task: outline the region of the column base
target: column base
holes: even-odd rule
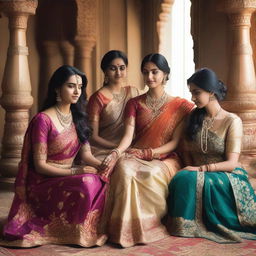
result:
[[[17,174],[18,170],[18,165],[20,161],[20,159],[14,158],[4,158],[0,159],[0,173],[2,177],[11,178],[15,178]]]

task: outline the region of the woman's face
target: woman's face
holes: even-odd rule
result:
[[[142,72],[144,79],[144,83],[150,88],[155,88],[159,86],[164,84],[163,82],[166,76],[166,74],[161,70],[152,62],[146,62],[142,70]]]
[[[105,76],[108,78],[108,83],[117,83],[121,82],[126,79],[127,75],[127,67],[122,58],[117,58],[113,60],[108,67],[105,72]]]
[[[81,95],[82,91],[82,87],[83,85],[81,76],[77,75],[73,75],[68,78],[68,79],[61,87],[59,92],[60,94],[62,104],[63,103],[69,104],[73,104],[77,103],[78,100]]]
[[[189,84],[189,89],[192,95],[191,100],[195,103],[198,108],[202,108],[208,105],[210,98],[213,94],[204,90],[192,83]]]

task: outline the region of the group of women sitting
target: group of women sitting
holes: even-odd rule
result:
[[[148,91],[141,95],[138,89],[126,84],[128,62],[124,53],[114,50],[105,54],[100,65],[105,77],[103,86],[91,96],[87,104],[85,90],[87,83],[86,75],[73,67],[65,65],[56,70],[49,81],[48,94],[42,109],[31,121],[25,135],[21,161],[15,184],[15,194],[8,218],[4,227],[1,245],[28,247],[52,243],[57,244],[76,244],[86,247],[103,245],[107,240],[125,247],[153,242],[170,235],[189,237],[202,237],[221,243],[238,242],[242,239],[256,239],[256,195],[248,180],[248,175],[239,162],[239,157],[243,130],[241,119],[236,115],[225,111],[218,102],[225,98],[226,88],[213,71],[207,68],[199,69],[187,80],[194,104],[179,97],[172,97],[166,93],[164,87],[170,75],[170,69],[164,56],[158,53],[146,55],[141,64],[141,71]]]

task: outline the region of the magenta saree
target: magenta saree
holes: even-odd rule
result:
[[[98,226],[100,217],[103,210],[105,197],[105,184],[101,180],[99,176],[92,174],[84,174],[72,176],[49,177],[40,174],[35,171],[34,163],[34,158],[46,159],[47,163],[64,168],[70,168],[81,146],[78,139],[73,123],[70,127],[59,133],[49,117],[43,113],[39,113],[31,121],[25,136],[21,161],[19,165],[19,171],[15,183],[15,195],[8,218],[8,221],[4,228],[4,241],[0,242],[3,245],[27,247],[52,243],[57,244],[76,244],[87,247],[95,245],[103,245],[107,237],[98,234]]]

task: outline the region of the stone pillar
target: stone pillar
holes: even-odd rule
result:
[[[70,42],[66,40],[62,40],[61,42],[60,40],[59,46],[60,44],[60,49],[63,59],[63,63],[68,65],[73,66],[74,64],[74,47]]]
[[[28,62],[28,48],[26,42],[26,33],[28,17],[29,15],[34,14],[37,7],[37,0],[12,0],[6,1],[0,0],[0,11],[9,17],[9,25],[10,37],[7,60],[6,61],[2,84],[2,90],[1,105],[6,111],[5,116],[4,135],[2,141],[2,153],[0,163],[1,176],[12,177],[16,176],[20,159],[24,135],[28,124],[29,116],[29,110],[33,103],[33,99],[31,95],[31,86]]]
[[[95,45],[96,41],[93,41],[84,37],[77,36],[75,39],[75,57],[74,66],[76,67],[85,73],[88,80],[88,84],[86,90],[88,97],[91,95],[94,90],[95,85],[93,81],[92,66],[92,61],[91,56],[92,58],[92,52]]]
[[[58,41],[52,40],[43,40],[40,45],[40,71],[39,75],[40,77],[40,81],[38,91],[38,105],[40,110],[42,106],[47,94],[49,80],[53,73],[62,63],[61,61],[60,63],[61,57],[59,43]]]
[[[228,85],[228,90],[227,97],[223,105],[223,107],[229,111],[236,113],[242,118],[244,127],[244,134],[241,161],[252,177],[256,177],[255,161],[256,153],[256,90],[255,69],[253,59],[252,49],[250,39],[251,16],[256,8],[256,0],[221,0],[219,2],[218,9],[224,12],[228,15],[232,39],[230,47],[231,50],[230,55],[230,62],[227,85]]]
[[[74,65],[79,69],[85,73],[88,79],[87,91],[87,95],[90,96],[93,91],[94,91],[96,87],[95,82],[93,79],[92,68],[92,52],[96,44],[96,19],[97,11],[96,13],[97,5],[97,1],[93,0],[76,0],[77,6],[77,33],[75,37],[75,56]]]
[[[171,31],[166,31],[165,26],[169,19],[173,4],[174,4],[174,0],[163,0],[161,4],[161,8],[159,16],[159,20],[157,22],[157,31],[159,39],[159,47],[158,49],[159,53],[164,53],[164,47],[165,37],[170,35]]]

